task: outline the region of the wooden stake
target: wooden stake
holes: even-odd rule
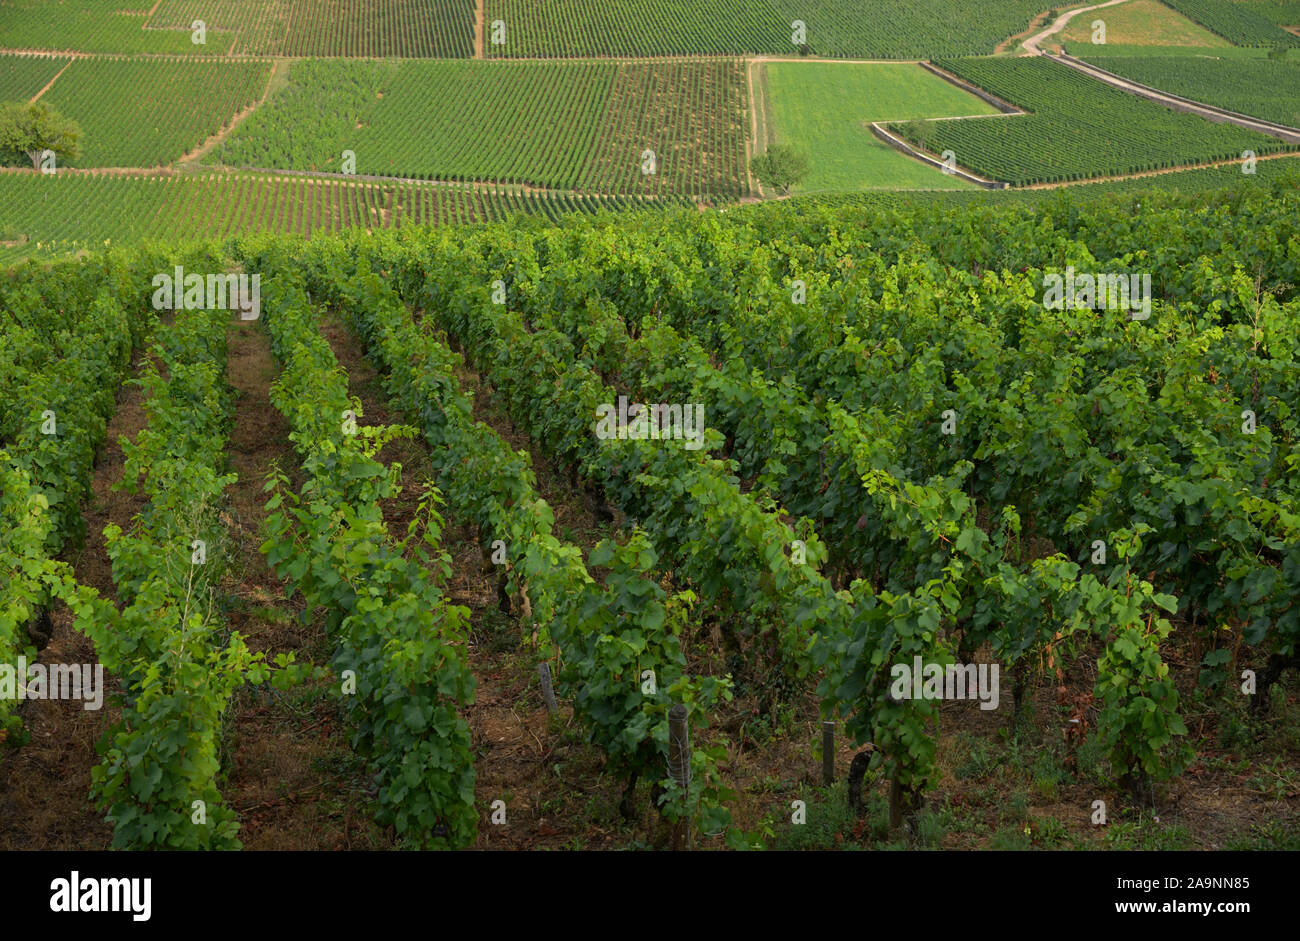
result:
[[[834,755],[834,733],[835,723],[831,721],[823,721],[822,725],[823,735],[822,747],[823,751],[823,785],[827,787],[833,785],[835,764]]]
[[[548,662],[543,662],[539,664],[539,671],[542,693],[548,714],[553,715],[557,712],[558,707],[553,689],[552,680]]]
[[[669,751],[668,766],[669,774],[684,793],[689,789],[690,779],[690,761],[689,730],[687,721],[688,711],[684,705],[676,704],[669,710]],[[690,828],[688,820],[679,820],[673,824],[672,831],[673,850],[677,851],[683,848],[690,849]]]

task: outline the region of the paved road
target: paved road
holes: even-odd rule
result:
[[[1062,31],[1074,17],[1080,14],[1126,2],[1129,0],[1108,0],[1108,2],[1066,12],[1060,15],[1052,24],[1042,31],[1026,39],[1023,44],[1030,55],[1037,54],[1045,54],[1040,47],[1039,43]]]
[[[1045,55],[1096,80],[1126,92],[1186,113],[1192,113],[1218,123],[1226,123],[1300,144],[1300,131],[1177,96],[1129,80],[1079,60],[1046,52],[1040,44],[1061,31],[1077,15],[1126,2],[1128,0],[1108,0],[1108,2],[1063,13],[1046,29],[1025,40],[1024,45],[1029,55]]]

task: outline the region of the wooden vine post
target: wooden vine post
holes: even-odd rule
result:
[[[552,679],[548,663],[543,662],[539,664],[539,672],[541,689],[546,708],[549,715],[554,715],[558,708],[553,688]]]
[[[684,793],[688,791],[690,782],[690,761],[689,730],[687,721],[688,711],[684,705],[676,704],[669,710],[669,745],[668,768],[670,777],[674,780]],[[674,851],[691,848],[690,824],[689,819],[679,819],[672,824],[672,842]]]
[[[835,723],[831,721],[823,721],[822,725],[823,733],[822,747],[823,755],[823,785],[829,787],[833,784],[835,763],[834,757],[834,733]]]

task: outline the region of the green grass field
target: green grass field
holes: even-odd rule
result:
[[[912,64],[865,64],[809,63],[767,63],[764,67],[771,122],[768,136],[776,143],[789,144],[808,153],[810,168],[807,180],[795,192],[859,191],[883,188],[966,188],[971,185],[910,159],[877,139],[869,130],[869,122],[975,114],[986,115],[998,113],[990,105]]]
[[[1116,44],[1158,46],[1227,47],[1231,45],[1228,41],[1157,0],[1130,0],[1124,4],[1080,14],[1072,19],[1066,29],[1057,37],[1057,41],[1091,45],[1094,21],[1100,20],[1105,24],[1106,44]]]

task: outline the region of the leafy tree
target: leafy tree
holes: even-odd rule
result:
[[[25,157],[31,161],[34,168],[39,169],[41,152],[50,149],[61,161],[70,161],[80,156],[82,131],[77,123],[61,115],[46,103],[38,101],[33,103],[11,103],[0,106],[0,158],[10,162]]]
[[[751,169],[762,183],[779,190],[784,194],[789,194],[791,187],[802,181],[808,172],[808,159],[806,155],[787,145],[772,145],[764,153],[757,156],[751,161]]]
[[[924,147],[928,141],[928,130],[926,122],[917,119],[913,119],[896,125],[905,139],[914,143],[919,143]]]

